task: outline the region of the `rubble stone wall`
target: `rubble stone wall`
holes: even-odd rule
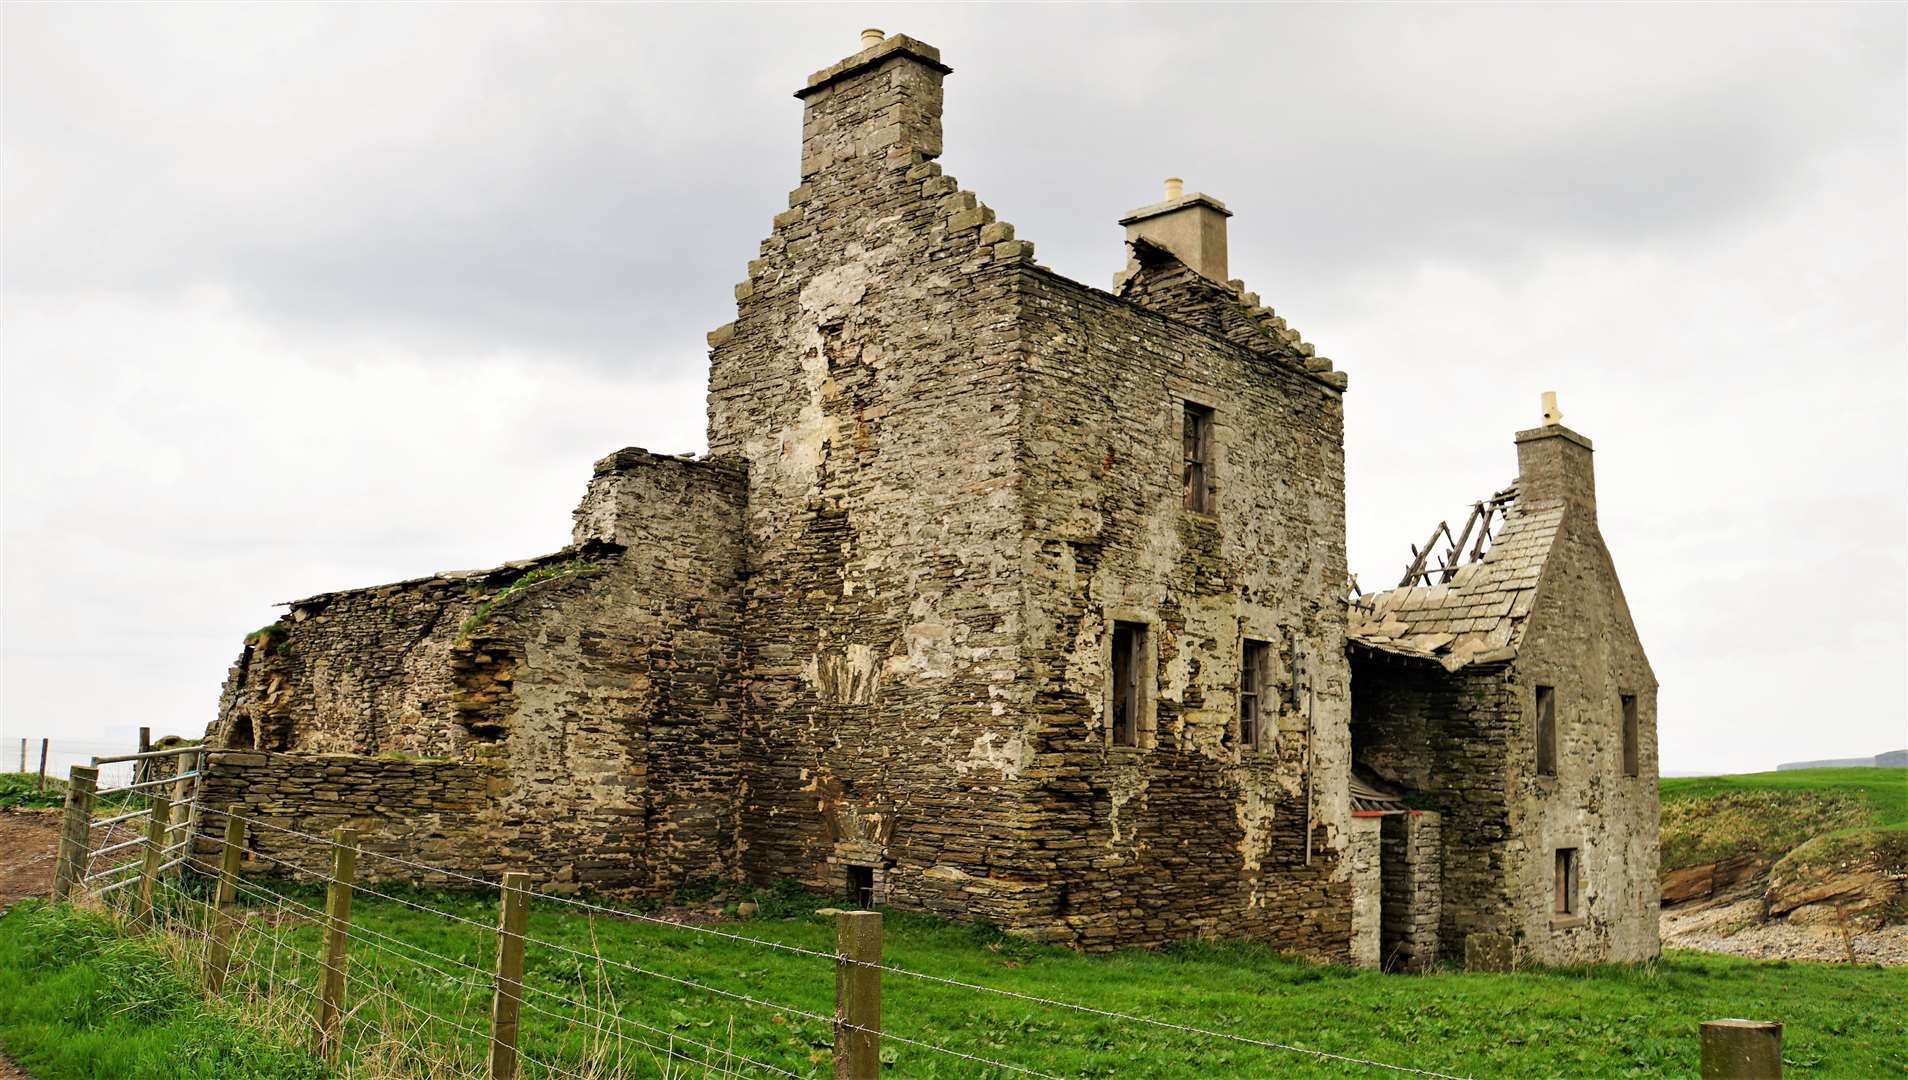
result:
[[[1608,550],[1598,529],[1589,481],[1589,450],[1552,435],[1542,441],[1567,455],[1559,471],[1574,492],[1545,565],[1538,598],[1509,685],[1516,697],[1519,732],[1510,746],[1510,827],[1522,843],[1513,846],[1510,868],[1525,956],[1546,964],[1650,959],[1660,954],[1658,865],[1660,861],[1655,679],[1640,644]],[[1555,777],[1538,775],[1535,758],[1535,687],[1554,687],[1558,768]],[[1581,911],[1576,917],[1558,917],[1553,909],[1555,850],[1577,848]],[[1621,695],[1636,694],[1639,717],[1637,776],[1624,775]]]
[[[1028,354],[1025,379],[1026,663],[1036,677],[1034,767],[1040,779],[1037,843],[1049,866],[1055,915],[1072,940],[1090,949],[1208,936],[1258,938],[1316,955],[1344,957],[1351,946],[1351,887],[1340,857],[1348,826],[1348,670],[1344,656],[1344,502],[1340,392],[1282,354],[1258,350],[1040,270],[1022,274],[1022,343]],[[1145,624],[1155,662],[1146,746],[1113,747],[1108,737],[1110,634],[1115,619]],[[1184,507],[1182,423],[1188,402],[1211,410],[1213,514]],[[1267,641],[1273,658],[1262,700],[1267,734],[1257,749],[1238,745],[1237,716],[1242,641]],[[1127,290],[1146,297],[1147,267]],[[1183,275],[1184,267],[1170,261],[1161,272]]]
[[[1386,969],[1426,972],[1436,966],[1439,957],[1438,940],[1440,930],[1442,854],[1440,817],[1432,812],[1414,811],[1385,815],[1382,828],[1382,871],[1383,893],[1382,950]]]
[[[940,150],[941,66],[927,47],[897,37],[813,79],[805,94],[801,179],[737,292],[737,320],[712,334],[709,447],[749,462],[746,656],[750,679],[744,734],[744,866],[756,881],[790,877],[820,889],[845,890],[850,865],[873,868],[883,902],[1020,926],[1031,916],[1023,895],[1045,888],[1045,868],[1028,860],[1023,807],[1027,689],[1019,671],[1019,416],[1011,275],[1032,250],[931,160]]]
[[[739,461],[688,461],[629,448],[599,462],[577,517],[572,545],[550,556],[498,568],[323,595],[293,604],[287,618],[250,638],[232,674],[211,736],[216,746],[312,754],[418,756],[467,763],[491,775],[488,842],[498,858],[554,886],[656,895],[692,882],[731,879],[736,863],[741,675],[739,633],[746,471]]]
[[[501,870],[522,868],[505,862],[496,840],[492,796],[502,780],[492,770],[468,762],[408,760],[339,753],[271,753],[228,751],[209,753],[206,773],[199,783],[201,847],[206,851],[224,835],[226,809],[264,824],[247,824],[246,849],[258,872],[292,874],[292,866],[318,876],[331,868],[330,837],[339,826],[355,829],[364,854],[356,864],[359,877],[368,881],[400,881],[430,885],[456,885],[451,876],[423,874],[378,854],[493,880]]]

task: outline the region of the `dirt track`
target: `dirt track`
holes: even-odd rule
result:
[[[0,812],[0,911],[26,896],[45,895],[51,888],[60,821],[60,810],[20,810]],[[0,1071],[0,1079],[8,1075]]]

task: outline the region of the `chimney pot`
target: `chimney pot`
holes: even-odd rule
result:
[[[1554,426],[1560,424],[1563,415],[1558,408],[1556,391],[1544,391],[1542,395],[1542,421],[1545,426]]]
[[[1164,182],[1165,199],[1169,201],[1178,199],[1183,197],[1184,191],[1183,180],[1178,177],[1168,177]]]
[[[878,28],[868,28],[861,31],[861,44],[863,49],[870,48],[881,43],[885,38],[884,32]]]

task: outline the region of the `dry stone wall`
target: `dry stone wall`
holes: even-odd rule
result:
[[[493,834],[492,799],[502,779],[484,766],[454,761],[412,761],[337,753],[272,753],[226,751],[210,753],[197,797],[208,811],[232,811],[262,824],[247,824],[246,852],[262,872],[285,874],[296,866],[316,875],[328,872],[332,862],[328,841],[336,827],[353,828],[364,851],[474,876],[494,877],[505,865]],[[458,885],[452,876],[427,874],[384,858],[364,857],[359,860],[357,874],[368,881],[401,881],[427,885]],[[225,821],[215,813],[201,814],[201,844],[207,850],[224,835]]]

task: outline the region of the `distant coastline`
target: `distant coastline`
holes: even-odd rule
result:
[[[1777,771],[1804,769],[1840,767],[1908,767],[1908,749],[1891,751],[1865,758],[1830,759],[1784,763],[1777,766]]]

